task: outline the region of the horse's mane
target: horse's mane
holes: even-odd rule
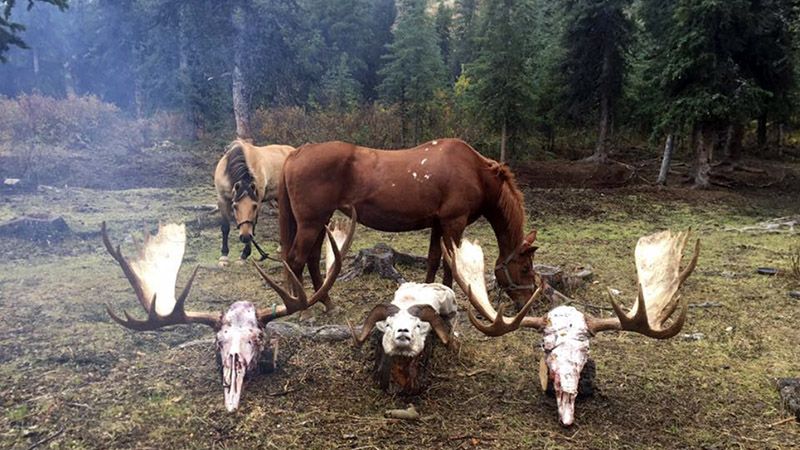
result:
[[[501,185],[498,201],[498,205],[501,213],[506,220],[507,230],[512,242],[521,243],[523,238],[525,221],[526,216],[524,208],[524,198],[522,193],[519,188],[514,175],[506,164],[499,163],[491,160],[489,169],[500,181]]]
[[[230,144],[227,150],[227,163],[225,172],[228,177],[231,184],[240,183],[240,188],[235,194],[234,202],[247,195],[254,199],[257,199],[256,192],[250,189],[251,184],[255,182],[254,178],[247,164],[243,148],[244,144],[237,140]]]

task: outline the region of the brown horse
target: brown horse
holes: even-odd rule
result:
[[[398,232],[432,228],[428,257],[426,282],[433,282],[441,260],[440,239],[459,244],[465,227],[483,215],[494,229],[499,249],[495,272],[498,283],[521,306],[535,291],[532,263],[534,232],[524,236],[525,215],[522,195],[516,185],[513,175],[506,166],[484,157],[463,141],[455,139],[433,140],[411,149],[389,151],[366,148],[342,142],[332,142],[304,145],[286,159],[278,192],[280,230],[282,255],[297,276],[301,277],[306,264],[315,287],[322,284],[319,265],[325,225],[338,208],[347,214],[349,207],[355,207],[360,224],[381,231]],[[452,276],[449,267],[445,266],[443,283],[452,287]],[[328,299],[323,299],[327,309],[331,306]]]
[[[231,221],[235,222],[239,233],[239,240],[246,244],[241,254],[241,260],[246,260],[251,252],[251,246],[261,204],[265,201],[276,199],[281,169],[285,160],[295,149],[290,146],[281,145],[255,146],[243,140],[235,140],[228,146],[224,155],[217,164],[214,175],[214,182],[217,193],[219,209],[222,217],[220,222],[222,238],[220,265],[226,265],[228,260],[228,239]]]

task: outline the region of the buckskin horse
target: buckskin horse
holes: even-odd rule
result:
[[[441,139],[428,142],[411,149],[395,150],[381,150],[362,147],[339,141],[304,145],[286,159],[278,189],[279,219],[282,256],[299,279],[306,264],[315,287],[322,283],[319,265],[325,225],[337,209],[347,213],[352,206],[356,210],[359,223],[379,231],[394,232],[432,228],[427,263],[426,283],[433,282],[441,261],[440,239],[459,244],[465,228],[482,216],[488,220],[495,234],[499,249],[495,272],[498,284],[520,307],[533,294],[535,287],[532,265],[535,231],[524,236],[525,215],[522,194],[518,188],[513,175],[505,165],[484,157],[466,143],[457,139]],[[452,276],[449,267],[445,264],[443,281],[446,286],[452,287]],[[332,308],[329,299],[323,298],[326,309]]]
[[[246,260],[251,252],[251,243],[255,244],[254,237],[255,227],[262,202],[276,199],[278,185],[282,166],[287,156],[295,151],[294,147],[282,145],[255,146],[243,140],[235,140],[227,148],[225,153],[217,164],[214,175],[214,182],[217,193],[219,209],[222,217],[220,222],[222,238],[221,255],[218,262],[223,266],[228,263],[228,238],[231,222],[236,223],[240,240],[245,246],[240,256],[241,260]],[[256,248],[264,255],[256,243]]]

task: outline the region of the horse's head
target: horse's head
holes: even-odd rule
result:
[[[249,243],[253,239],[254,229],[257,222],[261,198],[254,182],[244,185],[241,181],[234,184],[232,195],[232,205],[234,217],[239,231],[239,238],[242,243]]]
[[[536,288],[536,278],[533,269],[533,256],[538,247],[534,245],[537,230],[533,230],[527,235],[519,246],[511,253],[507,255],[499,255],[494,269],[495,277],[500,288],[506,292],[514,301],[520,307],[525,304],[534,292]]]

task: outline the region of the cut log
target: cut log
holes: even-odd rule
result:
[[[350,280],[356,277],[364,274],[375,273],[384,278],[391,279],[398,283],[403,283],[407,281],[394,266],[398,265],[426,267],[427,258],[423,257],[402,253],[395,250],[383,243],[378,243],[374,247],[360,250],[350,267],[338,278],[342,280]]]
[[[310,339],[316,341],[322,341],[331,342],[348,340],[352,338],[350,330],[347,326],[341,325],[305,326],[290,322],[282,321],[275,321],[267,324],[266,329],[269,332],[284,337],[297,337]]]
[[[53,240],[58,241],[73,235],[73,232],[62,217],[34,216],[25,216],[0,224],[0,236],[41,241]]]

